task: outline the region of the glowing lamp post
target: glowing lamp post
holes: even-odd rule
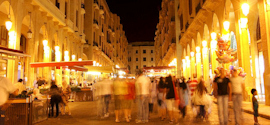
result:
[[[9,20],[5,22],[6,28],[8,31],[10,30],[12,26],[12,22]]]
[[[249,5],[247,3],[243,3],[245,4],[242,4],[241,8],[242,8],[243,13],[246,17],[249,13]]]
[[[230,22],[228,21],[224,21],[223,24],[225,30],[228,31],[230,26]]]

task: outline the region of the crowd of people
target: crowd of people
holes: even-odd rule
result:
[[[167,120],[171,123],[179,124],[178,121],[181,115],[184,119],[188,110],[192,110],[195,118],[207,120],[212,108],[212,102],[215,96],[217,100],[220,125],[228,125],[228,102],[233,100],[235,119],[235,125],[242,125],[242,115],[241,110],[243,98],[244,86],[244,78],[238,75],[237,69],[230,70],[229,76],[222,67],[216,73],[212,81],[204,81],[202,77],[197,80],[196,74],[187,80],[183,77],[179,78],[169,75],[165,77],[146,77],[140,70],[136,79],[130,78],[120,78],[118,77],[113,80],[105,79],[95,84],[96,95],[99,100],[99,105],[98,116],[103,119],[104,118],[109,117],[109,104],[113,98],[114,104],[115,122],[121,122],[122,118],[126,122],[130,122],[131,118],[131,112],[137,112],[135,123],[147,123],[150,119],[154,109],[157,109],[160,120]],[[254,115],[255,125],[259,124],[257,119],[258,113],[258,103],[255,97],[253,97]],[[251,93],[256,96],[256,89],[253,89]],[[121,116],[121,112],[124,114]],[[130,110],[135,109],[137,110]]]

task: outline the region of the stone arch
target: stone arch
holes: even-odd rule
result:
[[[199,46],[200,48],[201,45],[201,40],[202,42],[201,37],[201,36],[199,32],[197,32],[196,47]]]
[[[218,35],[220,32],[220,26],[218,17],[214,12],[213,17],[212,28],[213,26],[212,31],[212,32],[216,32]]]
[[[191,51],[190,46],[191,45],[187,44],[187,52],[186,56],[190,56],[190,51],[191,53],[190,49]]]
[[[210,40],[210,35],[208,26],[206,25],[208,24],[204,24],[204,29],[203,36],[203,40],[206,40],[207,42],[208,44]]]
[[[194,52],[195,52],[195,49],[196,47],[194,39],[192,39],[191,44],[191,51]]]

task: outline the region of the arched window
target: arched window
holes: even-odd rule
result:
[[[260,25],[260,21],[258,16],[257,26],[256,31],[256,39],[257,41],[261,39],[261,34]]]
[[[25,54],[26,52],[26,37],[23,35],[21,35],[20,40],[20,50],[24,52]]]

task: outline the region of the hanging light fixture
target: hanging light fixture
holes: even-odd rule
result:
[[[224,21],[223,24],[225,30],[228,31],[230,26],[230,22],[228,21]]]
[[[10,1],[9,8],[8,21],[5,22],[6,26],[6,29],[9,31],[11,29],[12,25],[10,12],[11,4],[11,0]]]
[[[28,12],[30,16],[29,27],[29,29],[27,33],[27,37],[28,39],[32,39],[32,35],[31,26],[31,12]]]
[[[243,3],[241,7],[242,9],[243,14],[246,16],[248,15],[249,11],[249,5],[247,3]]]

